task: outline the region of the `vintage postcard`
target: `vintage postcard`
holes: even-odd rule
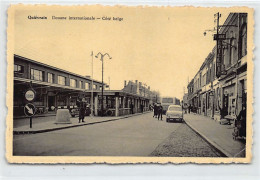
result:
[[[7,102],[8,110],[6,136],[6,156],[9,163],[191,163],[250,163],[252,158],[252,150],[253,134],[252,130],[253,112],[253,52],[254,10],[246,7],[189,7],[109,6],[95,5],[73,6],[43,5],[19,5],[10,5],[8,12],[7,47]]]

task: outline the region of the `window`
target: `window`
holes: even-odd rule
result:
[[[94,85],[93,89],[97,89],[97,85]]]
[[[102,90],[102,86],[101,87],[100,85],[99,90]]]
[[[38,70],[34,69],[31,69],[31,79],[36,80],[43,81],[43,71]]]
[[[54,74],[50,73],[48,73],[48,83],[54,83]]]
[[[90,83],[85,83],[85,89],[90,89]]]
[[[66,85],[66,78],[62,76],[58,76],[58,84],[62,85]]]
[[[83,88],[83,82],[81,81],[79,81],[79,88]]]
[[[23,66],[14,64],[14,72],[19,73],[23,73],[24,71],[24,67]]]
[[[74,79],[70,79],[70,86],[72,87],[76,87],[76,80]]]
[[[230,61],[229,62],[231,65],[234,64],[235,61],[234,56],[234,51],[235,47],[234,46],[234,41],[232,38],[230,41]]]
[[[241,57],[242,57],[246,55],[247,55],[247,26],[245,25],[243,25],[241,31]]]
[[[182,111],[182,108],[179,106],[170,106],[168,110],[171,111]]]

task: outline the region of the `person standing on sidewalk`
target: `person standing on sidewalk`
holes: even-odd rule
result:
[[[242,104],[242,109],[239,114],[237,118],[237,120],[241,122],[240,135],[241,133],[241,135],[246,137],[246,105],[244,104]]]
[[[162,116],[163,108],[161,104],[159,102],[158,111],[158,121],[161,117],[161,122],[162,120]]]
[[[79,108],[79,123],[80,123],[82,119],[82,122],[86,122],[84,120],[86,109],[86,103],[85,98],[82,98],[81,102],[80,100],[77,100],[77,105]]]

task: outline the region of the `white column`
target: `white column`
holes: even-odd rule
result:
[[[96,117],[98,114],[98,95],[94,97],[94,102],[95,106],[94,110]]]
[[[123,97],[123,103],[122,101],[123,105],[122,104],[123,111],[123,115],[127,114],[126,113],[125,106],[126,97],[123,96],[122,99]]]
[[[134,99],[135,103],[135,113],[139,112],[138,111],[138,99]]]
[[[116,104],[115,105],[115,116],[119,116],[119,106],[118,97],[115,97]]]

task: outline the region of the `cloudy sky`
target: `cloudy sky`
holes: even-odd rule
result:
[[[205,30],[214,28],[214,13],[218,12],[222,12],[221,23],[224,22],[228,14],[228,9],[187,8],[159,8],[153,7],[139,8],[133,7],[129,8],[123,7],[89,7],[73,8],[65,7],[61,8],[53,7],[47,7],[43,8],[28,6],[27,10],[19,10],[19,7],[15,12],[14,41],[15,39],[14,53],[19,55],[82,75],[91,75],[91,52],[98,53],[109,53],[112,58],[104,57],[104,81],[108,83],[109,77],[111,89],[123,89],[124,80],[138,80],[145,83],[154,90],[159,90],[162,96],[175,96],[181,98],[183,95],[183,88],[187,86],[188,80],[194,76],[205,59],[215,44],[210,33],[206,36],[202,35]],[[94,79],[101,80],[101,60],[94,57]],[[74,17],[100,17],[100,20],[68,20],[69,16]],[[119,17],[124,19],[122,21],[108,20],[101,20],[103,17]],[[48,20],[28,19],[28,16],[46,16]],[[52,19],[52,16],[61,17],[67,17],[67,20],[62,20]]]

